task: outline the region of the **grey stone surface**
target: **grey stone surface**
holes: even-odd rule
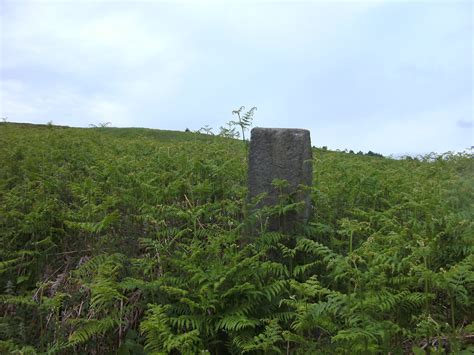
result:
[[[291,196],[295,202],[304,201],[304,207],[297,212],[293,212],[281,217],[274,217],[269,222],[269,230],[276,230],[289,231],[293,230],[297,224],[305,223],[309,218],[311,211],[311,202],[309,189],[302,189],[300,185],[311,187],[312,183],[312,153],[309,130],[300,129],[265,128],[254,128],[251,132],[248,179],[249,195],[250,200],[262,193],[267,194],[257,207],[276,205],[279,199],[279,191],[271,184],[276,179],[284,179],[290,184],[283,192]]]

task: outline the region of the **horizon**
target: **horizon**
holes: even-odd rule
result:
[[[370,153],[374,153],[377,155],[381,155],[386,158],[398,159],[407,157],[416,158],[422,158],[434,154],[438,156],[446,154],[458,154],[469,153],[469,151],[474,151],[474,146],[464,148],[464,149],[456,151],[453,150],[441,152],[426,152],[422,153],[412,152],[393,154],[381,154],[381,153],[370,149],[366,151],[361,150],[357,151],[348,147],[343,149],[324,146],[315,146],[311,140],[311,147],[315,149],[325,150],[342,153],[353,154],[357,155],[361,153],[364,155],[370,155]],[[206,133],[199,130],[181,130],[165,129],[135,126],[123,127],[118,127],[110,125],[103,126],[90,124],[89,126],[78,126],[62,125],[49,121],[44,123],[18,122],[4,120],[0,124],[8,124],[10,123],[22,125],[22,124],[36,126],[46,126],[51,125],[54,127],[80,129],[145,129],[161,131],[165,131],[183,133],[194,133],[217,137],[223,137],[218,132]],[[250,133],[253,128],[267,128],[290,129],[306,129],[299,127],[269,127],[251,126],[247,131],[249,136],[245,139],[250,142]],[[231,139],[242,140],[242,137],[225,137]]]

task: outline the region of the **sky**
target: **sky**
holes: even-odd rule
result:
[[[10,122],[52,123],[80,127],[109,122],[116,127],[143,127],[172,130],[197,130],[207,124],[217,130],[234,118],[231,111],[243,105],[248,109],[256,105],[253,125],[261,127],[305,128],[311,131],[312,145],[331,149],[372,151],[388,155],[459,151],[474,145],[473,48],[473,1],[408,1],[399,0],[345,1],[202,1],[12,0],[0,0],[0,115]]]

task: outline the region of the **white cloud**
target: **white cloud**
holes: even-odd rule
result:
[[[7,17],[3,18],[1,39],[4,51],[0,68],[6,77],[19,77],[13,80],[2,78],[4,83],[1,94],[2,114],[36,123],[47,115],[55,121],[76,125],[85,126],[92,120],[108,120],[117,126],[132,125],[131,119],[152,102],[156,105],[162,102],[169,102],[178,92],[186,71],[195,58],[184,41],[158,23],[152,14],[126,7],[96,6],[89,2],[82,4],[53,4],[32,2],[15,4]]]
[[[102,99],[95,99],[88,103],[88,109],[89,113],[88,117],[90,117],[92,121],[99,123],[113,122],[115,126],[119,126],[124,127],[132,125],[131,117],[133,117],[131,113],[126,105],[122,103],[114,101],[110,101]]]
[[[2,117],[7,117],[9,121],[17,122],[19,117],[27,118],[18,121],[24,121],[43,124],[51,120],[56,124],[87,127],[90,123],[95,124],[107,122],[113,122],[115,126],[133,126],[133,113],[129,104],[116,99],[100,96],[91,96],[89,97],[69,91],[61,89],[42,94],[24,86],[21,82],[9,80],[1,82],[2,88],[2,103],[1,107]],[[35,94],[29,97],[24,94],[35,92]]]
[[[95,7],[90,4],[85,5],[73,4],[68,6],[39,3],[35,3],[28,7],[19,5],[11,18],[5,18],[3,40],[6,51],[3,64],[5,68],[15,67],[22,64],[31,64],[33,57],[36,64],[40,64],[48,67],[82,71],[95,69],[95,65],[103,65],[108,63],[125,67],[130,67],[141,65],[154,58],[161,57],[166,60],[170,53],[180,49],[175,45],[177,41],[173,36],[158,26],[154,26],[150,21],[152,17],[136,11],[125,11],[109,7]]]
[[[0,108],[1,116],[10,118],[16,115],[21,116],[31,116],[37,114],[39,110],[39,103],[34,101],[33,97],[29,100],[25,100],[24,93],[28,91],[24,84],[22,82],[15,80],[0,80]]]
[[[315,126],[312,130],[314,144],[318,146],[326,145],[343,150],[344,149],[361,150],[366,152],[370,150],[387,155],[392,154],[414,154],[432,152],[445,152],[451,150],[461,151],[474,144],[473,132],[458,126],[459,120],[469,111],[470,101],[466,99],[444,105],[434,109],[406,114],[402,116],[387,115],[382,118],[378,115],[362,120],[358,119],[341,124],[336,121],[323,128]],[[341,137],[345,138],[341,144]]]

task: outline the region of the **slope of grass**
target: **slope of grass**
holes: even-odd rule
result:
[[[313,215],[310,223],[293,236],[263,231],[251,244],[240,243],[246,224],[257,221],[264,226],[267,216],[292,208],[282,204],[272,209],[248,214],[246,206],[246,150],[241,141],[190,133],[128,128],[85,129],[0,124],[0,352],[37,353],[199,353],[358,353],[421,352],[427,349],[471,352],[469,342],[474,332],[473,318],[474,264],[474,169],[472,153],[450,154],[415,160],[395,160],[314,149]]]

